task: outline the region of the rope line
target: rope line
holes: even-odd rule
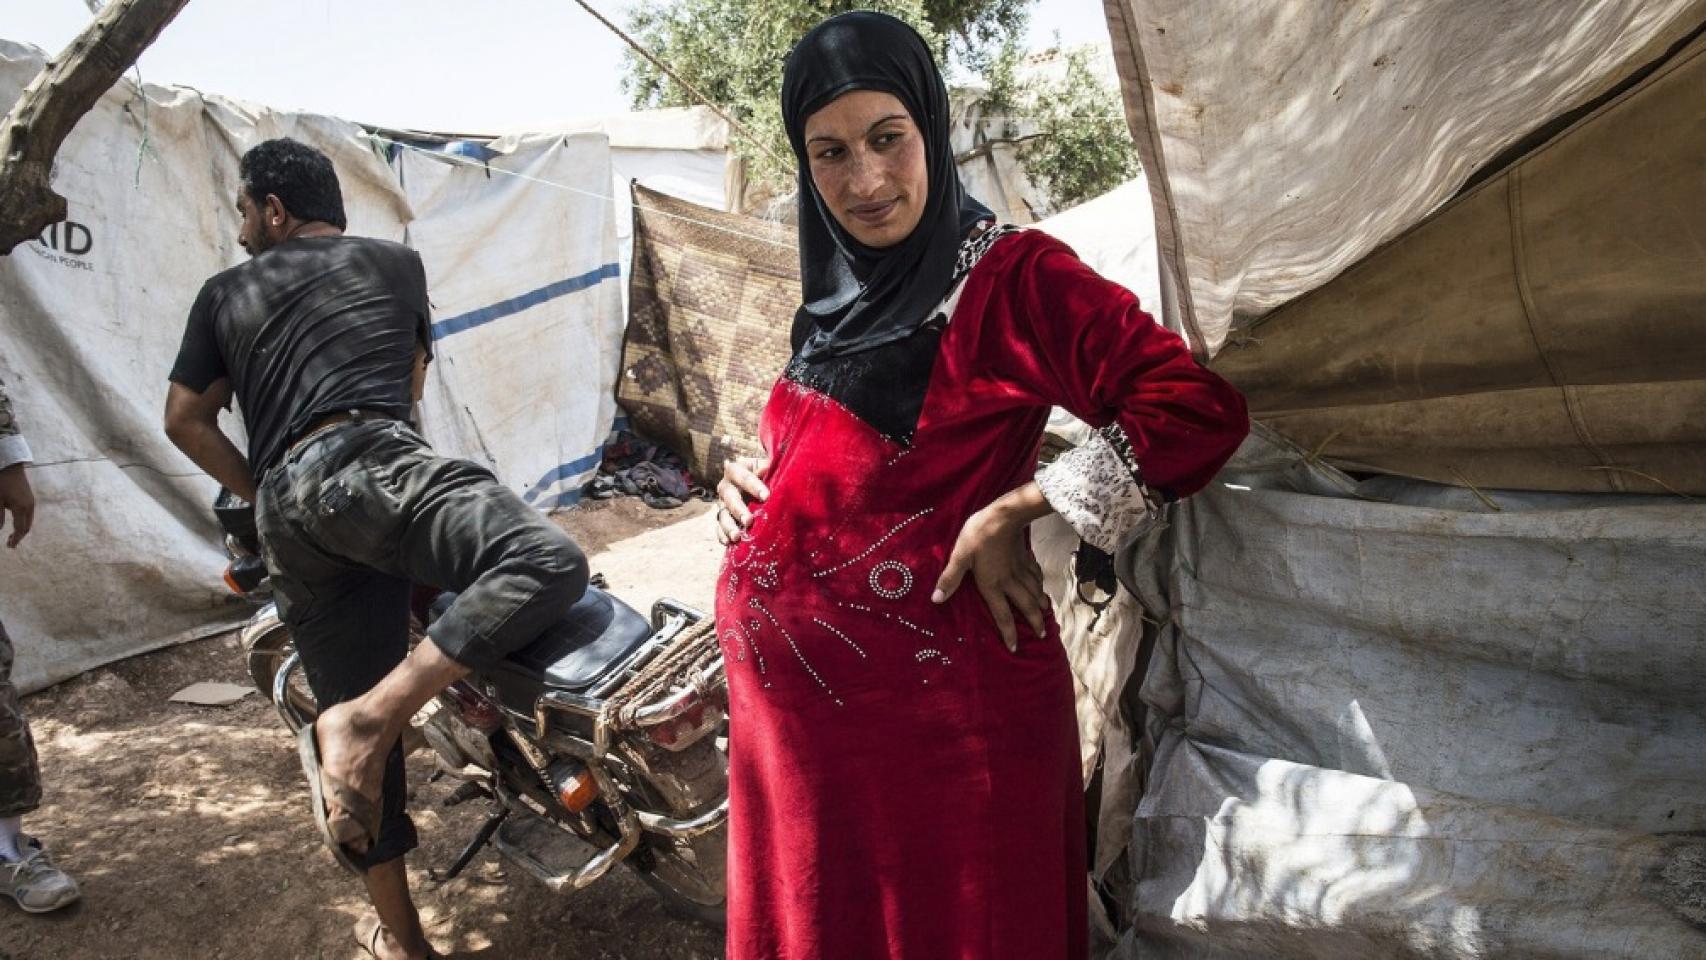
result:
[[[655,66],[671,79],[730,124],[731,128],[754,144],[775,162],[785,168],[789,164],[763,140],[746,128],[710,98],[678,74],[664,62],[605,17],[585,0],[575,0],[576,3],[635,51]]]
[[[444,162],[478,169],[486,173],[496,173],[598,200],[617,202],[620,198],[610,195],[511,170],[457,154],[436,151],[369,132],[366,136],[373,141],[417,152]],[[633,208],[757,242],[790,250],[798,249],[795,244],[781,241],[634,201],[629,200]],[[997,210],[1004,220],[1012,221],[1015,210]]]
[[[614,730],[633,729],[636,712],[679,687],[694,686],[702,697],[708,692],[704,687],[704,673],[722,657],[716,640],[714,618],[706,617],[685,629],[648,665],[607,698],[601,710],[600,721]]]

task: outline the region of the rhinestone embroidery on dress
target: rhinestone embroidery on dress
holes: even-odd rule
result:
[[[952,660],[940,651],[933,648],[927,648],[915,654],[915,660],[921,665],[937,660],[944,667],[951,666]],[[930,681],[928,676],[920,678],[923,685],[928,685]]]
[[[749,543],[741,560],[730,562],[725,584],[725,597],[730,604],[736,601],[741,580],[740,571],[745,570],[752,585],[774,593],[780,588],[781,566],[777,560],[781,544],[772,544],[766,549]],[[908,596],[917,584],[916,575],[904,562],[887,557],[872,564],[865,579],[872,592],[883,601],[897,602]],[[949,290],[953,290],[1001,238],[1020,229],[1010,224],[995,224],[962,244]],[[812,580],[823,580],[863,563],[905,528],[932,514],[935,508],[926,508],[905,517],[857,554],[824,569],[809,571]],[[844,704],[817,669],[807,660],[793,636],[757,597],[748,597],[748,606],[762,615],[781,634],[811,678],[839,706]],[[755,637],[764,624],[751,617],[728,634],[738,641],[736,661],[743,661],[749,648],[759,674],[766,675],[766,664]],[[836,601],[839,608],[883,618],[933,642],[938,633],[896,614],[862,603]],[[862,659],[868,659],[867,651],[846,632],[823,619],[814,617],[810,621],[847,645]],[[951,666],[952,660],[940,650],[929,646],[915,653],[915,663]],[[831,547],[857,514],[849,512],[823,542]],[[913,449],[908,445],[882,465],[885,470],[893,467]],[[807,562],[816,561],[824,551],[822,547],[808,552]],[[964,636],[956,636],[954,642],[964,644]],[[771,687],[767,677],[762,686]]]
[[[934,508],[927,508],[909,516],[893,527],[889,531],[859,554],[832,567],[822,570],[812,572],[811,577],[819,579],[831,575],[856,564],[864,560],[902,529],[908,525],[934,512]]]
[[[935,633],[928,629],[920,626],[902,617],[861,604],[845,602],[838,602],[837,605],[845,609],[851,609],[880,616],[903,625],[927,637],[934,639]]]
[[[744,639],[733,629],[724,631],[723,638],[725,649],[725,657],[729,648],[734,650],[736,662],[745,662]]]
[[[813,623],[828,631],[843,641],[850,647],[862,658],[867,658],[865,651],[854,641],[844,633],[832,625],[819,618],[813,618]]]
[[[755,618],[750,618],[747,622],[741,625],[742,634],[747,646],[752,652],[759,674],[765,676],[767,672],[764,659],[754,636],[762,624]],[[767,678],[763,684],[767,689],[770,685]]]
[[[814,680],[839,707],[844,705],[822,677],[806,658],[787,629],[781,625],[756,597],[749,598],[749,605],[763,614],[782,635],[792,649],[796,657]]]
[[[890,600],[899,600],[906,596],[914,584],[914,577],[910,570],[898,561],[887,560],[874,565],[868,579],[872,591],[882,598]],[[888,572],[896,573],[900,578],[897,585],[890,587],[883,586],[884,576]]]

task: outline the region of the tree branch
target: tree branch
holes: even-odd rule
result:
[[[74,127],[189,1],[185,0],[113,0],[58,57],[47,62],[0,125],[0,255],[9,254],[18,243],[37,237],[45,227],[66,217],[67,201],[51,189],[52,164],[59,148]]]
[[[991,153],[994,146],[1006,144],[1018,145],[1031,140],[1049,137],[1049,133],[1043,132],[1008,138],[993,138],[979,143],[967,150],[955,155],[954,160],[956,165],[962,164],[979,157],[986,156]]]

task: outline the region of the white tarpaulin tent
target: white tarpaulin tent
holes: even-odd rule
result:
[[[624,281],[619,287],[625,306],[627,302],[629,267],[632,249],[633,215],[630,184],[635,183],[713,209],[738,212],[744,190],[744,166],[730,148],[728,123],[705,105],[658,109],[545,124],[526,132],[560,134],[595,133],[609,137],[612,178],[608,196],[614,200],[619,262]]]
[[[1035,227],[1066,243],[1086,263],[1103,276],[1120,284],[1137,295],[1140,304],[1162,322],[1159,263],[1153,226],[1154,220],[1147,178],[1141,175],[1105,194],[1036,223]]]
[[[1351,477],[1267,429],[1259,429],[1217,484],[1169,511],[1169,526],[1118,558],[1137,600],[1094,614],[1068,605],[1061,618],[1075,635],[1081,718],[1096,718],[1101,808],[1093,870],[1113,917],[1122,958],[1706,957],[1706,618],[1706,508],[1682,496],[1518,492],[1445,486],[1394,476]],[[1331,281],[1345,269],[1416,239],[1450,251],[1459,216],[1411,230],[1481,170],[1488,178],[1583,130],[1617,130],[1617,111],[1679,117],[1658,127],[1687,143],[1706,123],[1706,88],[1678,84],[1706,17],[1706,4],[1681,0],[1576,0],[1225,4],[1179,0],[1108,0],[1107,9],[1129,115],[1151,180],[1168,319],[1210,352],[1240,323],[1321,287],[1340,328],[1415,336],[1417,365],[1441,348],[1401,324],[1406,282],[1452,282],[1400,270],[1380,277],[1383,296]],[[1706,271],[1706,250],[1695,239],[1651,252],[1676,266],[1667,309],[1648,319],[1706,333],[1706,304],[1685,294]],[[1286,368],[1246,361],[1274,383],[1341,363],[1335,338],[1299,339],[1304,310],[1259,327],[1256,338],[1287,339]],[[1591,152],[1600,173],[1638,185],[1658,144],[1627,142],[1627,149]],[[1613,216],[1576,225],[1557,242],[1588,251],[1632,224]],[[1547,126],[1658,63],[1649,83],[1560,128]],[[1475,363],[1475,299],[1449,346]],[[1489,357],[1472,369],[1482,389],[1500,389],[1510,375]],[[1611,299],[1581,301],[1606,323],[1635,323]],[[1550,171],[1589,155],[1575,147],[1546,151]],[[1653,404],[1690,395],[1653,375]],[[1706,221],[1692,198],[1683,221]],[[1044,562],[1060,570],[1068,542]]]
[[[433,332],[437,368],[430,397],[423,399],[423,427],[439,451],[484,462],[541,510],[571,504],[598,465],[601,447],[615,417],[614,386],[623,328],[612,206],[600,193],[609,178],[609,151],[601,134],[507,138],[489,145],[480,164],[449,161],[444,154],[405,149],[396,152],[395,167],[416,214],[407,227],[406,242],[422,254],[435,313]],[[580,187],[579,191],[541,187],[542,182]]]
[[[209,508],[215,487],[165,440],[160,425],[167,379],[190,302],[204,279],[241,259],[234,205],[239,154],[261,139],[288,134],[325,150],[337,164],[353,234],[404,240],[421,250],[428,274],[439,357],[423,412],[430,437],[446,451],[493,463],[500,478],[543,509],[570,501],[593,470],[614,414],[612,391],[622,326],[608,144],[603,134],[508,138],[484,146],[484,161],[394,147],[353,123],[321,116],[277,112],[184,89],[126,82],[114,86],[79,124],[58,154],[53,187],[69,199],[70,218],[0,260],[0,368],[37,461],[30,474],[39,500],[36,530],[18,551],[0,551],[0,611],[20,653],[14,679],[27,692],[94,666],[227,626],[247,614],[220,586],[224,557]],[[9,105],[42,67],[40,50],[0,41],[0,103]]]

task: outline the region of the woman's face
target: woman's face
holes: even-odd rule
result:
[[[842,95],[807,117],[804,130],[806,155],[815,187],[839,224],[858,241],[872,248],[892,247],[910,235],[921,219],[928,196],[927,154],[921,134],[900,99],[886,92],[859,90]]]

